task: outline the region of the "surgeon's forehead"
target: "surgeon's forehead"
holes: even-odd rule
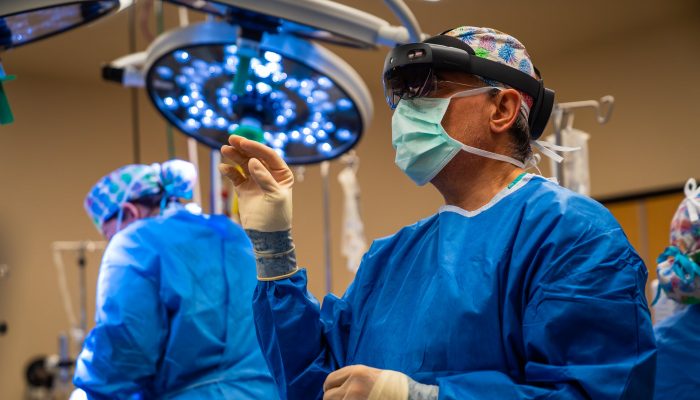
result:
[[[441,80],[479,86],[483,85],[483,81],[471,74],[466,73],[457,71],[438,71],[436,74],[439,80]]]

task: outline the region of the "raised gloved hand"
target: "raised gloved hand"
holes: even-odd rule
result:
[[[292,225],[292,188],[294,180],[293,173],[281,157],[270,148],[260,143],[234,135],[229,137],[230,146],[223,146],[221,150],[223,161],[219,168],[220,172],[232,180],[239,199],[239,211],[243,228],[247,230],[253,230],[261,232],[269,232],[288,231]]]
[[[239,211],[241,223],[253,245],[256,261],[258,280],[271,281],[289,277],[298,271],[293,242],[291,237],[292,213],[292,196],[293,174],[281,157],[266,145],[237,136],[230,136],[229,140],[230,146],[222,146],[223,163],[219,167],[221,173],[233,181],[239,200]]]

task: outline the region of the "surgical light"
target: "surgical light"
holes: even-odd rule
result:
[[[133,0],[0,0],[0,52],[52,36],[88,23],[127,6],[131,4]],[[4,90],[3,83],[14,79],[14,75],[7,75],[0,63],[0,124],[9,124],[14,120],[7,97]]]
[[[184,27],[162,35],[149,47],[144,65],[146,87],[150,97],[161,114],[173,125],[186,134],[215,149],[226,143],[230,134],[252,135],[278,152],[290,165],[314,163],[338,157],[356,145],[371,118],[372,104],[368,89],[354,70],[339,57],[317,44],[290,34],[262,33],[257,52],[252,56],[244,54],[237,42],[239,35],[238,27],[229,23],[209,21]],[[242,84],[237,90],[237,81]]]
[[[0,51],[30,43],[78,27],[132,4],[132,0],[1,0],[0,5]]]

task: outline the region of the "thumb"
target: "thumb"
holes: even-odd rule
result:
[[[279,191],[279,185],[267,169],[259,160],[255,158],[250,158],[248,165],[249,171],[252,178],[265,193],[270,193]]]

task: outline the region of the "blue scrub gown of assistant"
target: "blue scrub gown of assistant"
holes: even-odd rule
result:
[[[96,325],[87,338],[77,363],[74,384],[86,391],[89,399],[273,399],[277,397],[276,389],[255,337],[251,300],[255,285],[255,264],[250,243],[243,230],[224,217],[199,215],[180,209],[158,217],[139,220],[115,235],[106,249],[99,275],[97,294]]]
[[[527,175],[498,194],[490,203],[472,213],[450,205],[442,207],[439,213],[403,229],[392,236],[375,241],[363,259],[356,278],[342,298],[326,296],[322,309],[306,288],[307,278],[305,269],[281,281],[259,282],[253,300],[258,337],[283,399],[322,399],[322,384],[329,373],[345,366],[357,364],[399,371],[424,384],[439,385],[439,399],[618,399],[643,400],[652,398],[655,369],[655,343],[644,290],[648,271],[609,212],[595,201],[562,188],[538,176]]]
[[[688,307],[669,317],[656,326],[655,331],[658,349],[658,359],[655,395],[655,400],[695,400],[700,398],[700,305],[696,304]]]

